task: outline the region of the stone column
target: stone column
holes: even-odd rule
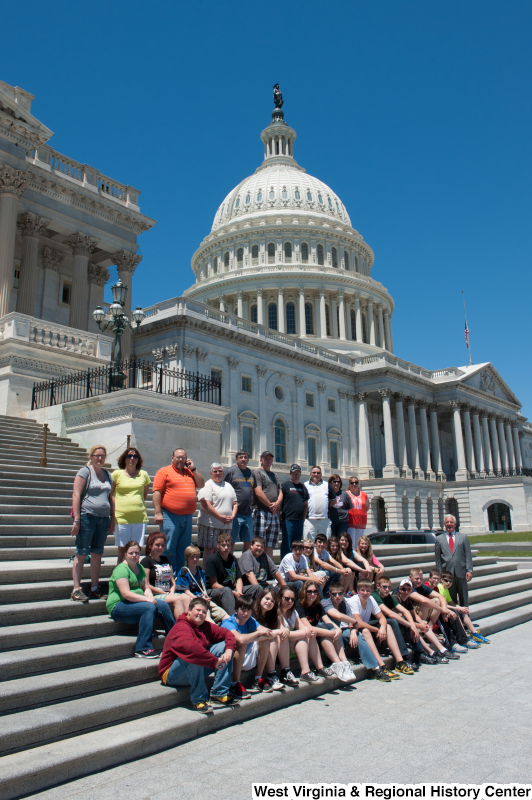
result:
[[[508,455],[508,468],[511,474],[515,474],[515,458],[512,438],[511,419],[505,419],[504,422],[506,443]]]
[[[351,296],[347,295],[345,298],[345,313],[344,320],[346,335],[346,340],[353,340],[351,328]]]
[[[508,465],[506,444],[503,420],[500,416],[497,419],[498,436],[500,452],[500,458],[501,468],[504,472],[508,469]]]
[[[376,342],[375,337],[375,328],[373,312],[373,303],[371,299],[368,299],[367,304],[367,331],[369,339],[369,343],[374,346]]]
[[[119,279],[128,289],[124,306],[124,313],[132,323],[131,313],[132,303],[132,279],[136,268],[142,259],[142,256],[126,250],[122,250],[113,254],[112,261],[117,267]],[[122,355],[123,359],[128,359],[132,355],[131,350],[131,328],[126,328],[122,337]],[[93,309],[89,307],[89,319],[91,316]],[[106,281],[109,277],[109,273],[107,273]]]
[[[304,287],[299,287],[299,338],[306,338],[306,325],[305,306],[305,302]]]
[[[296,456],[298,463],[305,462],[306,464],[306,447],[304,425],[304,417],[301,411],[304,407],[304,393],[303,389],[304,383],[304,379],[300,377],[295,377],[296,388],[297,406],[299,412],[297,415],[297,426],[294,424],[294,431],[297,432],[297,451]]]
[[[384,311],[384,322],[386,342],[386,348],[389,352],[393,354],[393,344],[391,326],[391,319],[390,315],[388,311]]]
[[[519,431],[519,435],[520,453],[521,457],[522,465],[523,468],[527,468],[527,464],[525,463],[527,460],[524,450],[524,444],[523,440],[524,436],[524,431]]]
[[[89,236],[77,231],[64,242],[71,247],[74,257],[74,262],[72,284],[72,291],[69,321],[69,326],[79,330],[87,330],[88,300],[88,273],[89,257],[94,250],[96,242]]]
[[[14,275],[14,259],[18,202],[26,186],[27,180],[26,174],[19,170],[15,170],[5,165],[0,170],[0,318],[10,312],[11,293]]]
[[[325,392],[326,390],[326,384],[320,382],[317,384],[319,395],[319,413],[320,423],[321,445],[321,466],[324,473],[326,470],[326,466],[329,462],[327,431],[327,400]]]
[[[221,312],[225,312],[225,298],[223,295],[219,297],[219,309]]]
[[[479,472],[483,473],[486,469],[484,462],[481,431],[480,429],[479,416],[479,409],[475,408],[471,410],[473,425],[473,434],[476,465]]]
[[[486,413],[482,413],[481,418],[483,436],[484,452],[484,467],[488,476],[493,476],[493,464],[490,443],[490,436],[488,422],[488,416]]]
[[[231,464],[233,462],[235,454],[239,448],[238,441],[238,418],[237,414],[238,402],[238,374],[237,369],[239,365],[239,360],[232,357],[228,357],[229,371],[229,385],[230,407],[230,417],[229,446],[227,454]]]
[[[443,471],[438,427],[437,408],[437,404],[432,404],[429,406],[430,416],[430,425],[432,457],[432,465],[433,469],[442,480],[445,474]]]
[[[412,472],[408,465],[404,420],[403,401],[403,395],[400,393],[394,393],[397,423],[398,453],[398,458],[401,477],[412,478]]]
[[[378,305],[377,309],[379,330],[380,346],[382,349],[386,349],[385,333],[384,329],[383,312],[382,306]]]
[[[412,397],[407,398],[409,425],[410,442],[411,456],[411,466],[414,478],[417,479],[424,479],[424,474],[421,469],[419,455],[415,409],[415,399]]]
[[[238,290],[237,295],[237,317],[239,318],[243,318],[243,292]]]
[[[267,368],[263,366],[257,366],[258,380],[259,426],[259,455],[267,448],[266,433],[267,428],[266,413],[265,382],[265,377],[267,372]]]
[[[358,402],[359,426],[359,433],[358,440],[359,442],[358,477],[367,479],[371,477],[372,470],[371,463],[370,443],[368,434],[369,430],[367,415],[367,392],[360,392],[355,395]]]
[[[326,313],[325,294],[325,290],[322,286],[319,289],[320,317],[320,338],[327,338]]]
[[[390,397],[391,391],[387,388],[383,388],[378,390],[382,398],[382,404],[384,431],[385,447],[385,459],[386,463],[383,469],[383,477],[399,477],[399,470],[395,463],[393,439],[392,423],[390,403]]]
[[[44,319],[44,314],[49,302],[52,308],[56,307],[59,288],[59,278],[60,266],[64,259],[64,254],[49,247],[43,247],[43,264],[45,271],[40,316]]]
[[[344,390],[339,390],[340,404],[340,428],[342,432],[342,446],[341,463],[344,474],[349,470],[351,449],[351,433],[348,420],[347,402],[349,398],[349,393]]]
[[[40,233],[48,226],[50,220],[45,220],[41,217],[27,212],[20,216],[17,225],[22,237],[22,251],[19,282],[16,309],[18,313],[34,316],[38,277],[37,266],[37,256],[39,237]]]
[[[451,405],[453,412],[453,419],[455,443],[457,463],[458,467],[455,473],[456,480],[468,480],[468,473],[466,465],[462,430],[462,426],[460,404],[458,400],[452,400]]]
[[[104,290],[105,284],[111,275],[105,267],[93,264],[89,264],[88,271],[89,297],[89,311],[103,305],[104,299]],[[122,359],[129,358],[130,353],[128,348],[126,356],[125,345],[126,331],[130,334],[130,329],[126,329],[121,340],[121,345]],[[87,329],[97,333],[99,329],[91,314],[89,314]],[[130,336],[127,340],[128,347],[130,342]]]
[[[518,423],[514,422],[512,425],[512,433],[513,439],[516,468],[519,472],[521,470],[523,465],[521,455],[519,434],[518,427]]]
[[[489,420],[490,436],[492,451],[493,465],[493,469],[496,475],[501,467],[498,437],[497,431],[496,420],[495,415],[489,415]]]
[[[421,437],[422,463],[422,468],[430,480],[434,481],[436,478],[435,473],[431,465],[429,439],[426,411],[427,404],[422,401],[419,405],[419,413]]]
[[[464,404],[463,409],[465,443],[466,465],[469,472],[476,472],[475,453],[474,454],[469,407]]]
[[[279,286],[278,291],[278,302],[277,307],[278,315],[278,330],[281,334],[285,332],[285,320],[284,299],[283,288]]]
[[[355,303],[355,312],[356,334],[356,340],[359,342],[363,342],[362,314],[360,306],[360,298],[357,296],[355,296],[354,305]]]
[[[357,446],[356,423],[355,415],[354,396],[352,393],[347,393],[347,400],[348,422],[351,446],[350,461],[350,466],[357,469],[359,463]]]
[[[345,341],[346,339],[346,320],[345,315],[344,296],[343,292],[338,292],[339,330],[339,336],[340,340]]]
[[[264,324],[264,314],[263,295],[263,291],[260,287],[257,291],[257,324],[262,325]]]

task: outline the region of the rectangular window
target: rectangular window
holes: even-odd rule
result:
[[[20,276],[20,269],[16,266],[14,270],[13,287],[14,289],[18,289]]]
[[[247,392],[251,393],[252,391],[252,381],[251,377],[243,376],[242,375],[241,381],[242,379],[242,383],[241,387],[243,392]]]
[[[306,406],[312,408],[314,407],[314,394],[310,392],[306,392]]]
[[[242,429],[242,448],[249,453],[250,458],[253,458],[253,429],[245,425]]]
[[[309,469],[317,464],[316,446],[316,439],[310,436],[307,440],[307,451]]]
[[[335,470],[338,469],[338,441],[330,441],[330,459],[331,469]]]
[[[211,367],[210,373],[211,377],[211,381],[212,380],[216,381],[221,384],[222,378],[222,370],[215,368]]]
[[[70,305],[71,299],[71,283],[63,282],[62,288],[61,299],[61,303],[66,305]]]
[[[329,397],[328,400],[328,412],[331,413],[336,413],[335,399]]]

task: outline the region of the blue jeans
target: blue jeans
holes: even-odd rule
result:
[[[280,553],[282,558],[291,552],[292,542],[303,539],[303,532],[304,520],[287,520],[283,519],[281,524],[282,532],[281,550]]]
[[[167,536],[166,545],[164,555],[168,557],[172,566],[174,573],[175,577],[185,564],[184,552],[187,547],[191,545],[192,529],[192,515],[177,515],[162,507],[163,521],[162,530]]]
[[[162,617],[167,634],[175,623],[173,613],[163,597],[158,596],[156,606],[148,602],[134,602],[123,600],[116,604],[111,613],[112,620],[133,624],[138,622],[139,626],[135,648],[136,652],[152,648],[152,638],[154,621],[156,617]]]
[[[343,520],[345,521],[331,522],[331,531],[330,535],[338,537],[343,533],[347,533],[348,527],[348,520]]]
[[[374,655],[364,637],[361,631],[357,631],[358,641],[358,651],[360,659],[367,669],[376,669],[379,665]],[[344,648],[351,645],[349,643],[351,630],[347,629],[342,629],[342,640]]]
[[[234,544],[240,540],[243,542],[251,542],[253,535],[253,519],[252,515],[247,516],[237,513],[233,521],[231,534]]]
[[[205,679],[212,670],[177,658],[173,663],[168,672],[166,685],[176,687],[190,685],[190,698],[193,705],[208,700],[208,694]],[[215,669],[215,675],[213,685],[211,689],[211,696],[220,697],[229,693],[233,663],[233,657],[230,662],[221,669]],[[226,647],[225,642],[220,642],[210,647],[210,652],[217,657],[221,657],[225,651]]]
[[[110,522],[110,517],[102,517],[91,514],[82,513],[80,516],[80,529],[75,541],[76,554],[84,556],[88,556],[89,552],[101,555],[103,554],[104,546],[108,533]]]

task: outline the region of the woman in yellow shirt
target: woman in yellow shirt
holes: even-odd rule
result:
[[[115,540],[119,551],[117,563],[121,563],[125,557],[125,544],[132,540],[138,542],[143,548],[148,518],[145,503],[149,490],[150,480],[148,473],[142,469],[143,460],[138,450],[130,446],[118,459],[118,469],[113,472],[112,477],[114,484],[115,510],[116,526]]]

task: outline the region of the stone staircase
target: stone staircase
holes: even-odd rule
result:
[[[158,682],[157,662],[132,659],[136,631],[129,626],[115,623],[108,617],[103,600],[83,604],[70,602],[71,566],[68,560],[74,551],[69,514],[74,473],[89,459],[86,452],[68,440],[49,434],[48,467],[38,468],[42,439],[42,427],[28,420],[0,416],[0,668],[3,679],[0,691],[0,711],[4,718],[0,731],[0,797],[7,800],[37,792],[43,788],[156,752],[204,734],[338,688],[336,679],[318,687],[306,686],[254,697],[235,710],[220,710],[208,719],[191,710],[187,691],[170,690]],[[475,570],[470,591],[471,616],[487,635],[532,618],[532,570],[517,570],[516,565],[485,555],[474,558]],[[434,561],[431,545],[375,547],[394,584],[407,574],[410,566],[418,565],[428,570]],[[104,551],[101,583],[105,587],[116,561],[117,549],[110,545]],[[357,678],[363,678],[366,670],[357,667]],[[162,639],[154,639],[154,647],[162,648]],[[89,568],[85,566],[84,579],[89,580]]]

